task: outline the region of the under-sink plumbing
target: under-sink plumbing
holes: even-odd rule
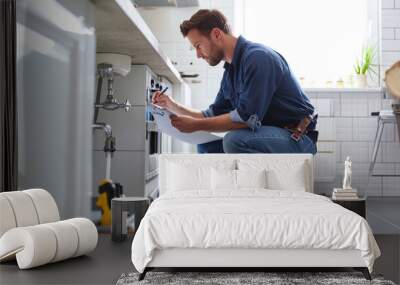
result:
[[[115,138],[112,134],[112,129],[110,125],[103,123],[97,123],[92,125],[92,127],[94,130],[98,129],[103,130],[104,133],[106,137],[103,151],[104,150],[106,158],[106,172],[105,179],[110,180],[111,180],[111,159],[116,149],[115,148],[116,139]]]
[[[114,80],[114,76],[120,74],[125,76],[130,70],[130,57],[121,55],[111,54],[97,54],[100,61],[97,65],[98,80],[97,85],[97,92],[96,97],[94,119],[94,123],[97,123],[99,108],[106,110],[111,111],[119,109],[123,109],[127,112],[131,110],[132,106],[127,98],[123,103],[118,101],[114,96],[114,90],[113,86]],[[103,83],[103,79],[107,80],[107,94],[105,100],[102,102],[100,102],[101,96],[101,91]],[[124,66],[128,64],[124,61],[128,61],[129,67]]]
[[[129,100],[125,100],[123,103],[119,102],[114,96],[114,90],[113,86],[114,82],[114,76],[119,75],[125,76],[131,71],[131,57],[126,55],[107,53],[97,53],[97,73],[98,77],[97,86],[96,99],[94,105],[93,130],[102,130],[105,135],[104,151],[106,160],[106,168],[105,179],[101,179],[99,182],[98,191],[99,194],[96,200],[96,206],[102,210],[102,216],[99,222],[103,226],[111,226],[111,198],[123,196],[123,188],[121,184],[111,180],[111,161],[113,154],[116,150],[115,145],[116,139],[113,135],[111,126],[105,123],[101,123],[97,122],[100,108],[110,112],[119,109],[123,109],[127,112],[133,109]],[[107,86],[106,97],[102,103],[101,101],[101,91],[103,83],[103,79],[107,81]]]
[[[118,102],[114,95],[113,83],[114,81],[114,75],[113,69],[111,64],[102,63],[98,65],[98,73],[99,77],[98,78],[97,93],[95,107],[95,123],[98,115],[98,109],[101,108],[112,111],[117,109],[122,108],[127,112],[131,110],[132,106],[127,98],[123,103]],[[106,97],[104,101],[100,103],[101,90],[103,78],[107,79],[107,93]]]

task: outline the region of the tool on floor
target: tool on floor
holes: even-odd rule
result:
[[[104,179],[100,181],[99,190],[99,197],[97,198],[96,205],[102,210],[102,215],[100,221],[100,225],[105,226],[111,226],[111,200],[117,197],[121,197],[123,193],[123,189],[122,185],[118,183],[114,183],[108,179]]]

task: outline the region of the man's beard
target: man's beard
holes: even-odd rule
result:
[[[210,66],[215,66],[219,64],[224,57],[223,51],[222,50],[217,48],[214,45],[211,49],[211,52],[209,57],[208,58],[208,62]]]

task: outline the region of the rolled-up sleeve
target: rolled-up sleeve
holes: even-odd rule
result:
[[[230,117],[233,122],[237,122],[244,123],[251,129],[253,130],[257,130],[261,125],[261,121],[257,115],[255,114],[251,115],[246,121],[242,119],[238,112],[238,109],[235,109],[230,112]]]
[[[264,117],[270,105],[271,100],[281,81],[285,72],[284,67],[273,57],[262,51],[255,51],[249,55],[244,62],[244,71],[241,88],[239,92],[238,104],[236,109],[230,111],[230,116],[233,122],[241,122],[246,124],[251,130],[257,130],[261,125],[261,121]]]
[[[204,110],[201,111],[204,117],[211,117],[215,116],[213,111],[211,107],[211,105],[208,109]]]
[[[211,117],[220,115],[228,113],[233,109],[233,107],[231,103],[228,99],[226,99],[225,93],[229,91],[224,88],[226,78],[226,73],[224,73],[223,79],[222,79],[220,88],[218,93],[213,104],[210,105],[208,109],[204,110],[201,111],[204,117]]]

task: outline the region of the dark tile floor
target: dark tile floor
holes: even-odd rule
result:
[[[367,200],[367,219],[373,231],[381,251],[381,257],[377,259],[374,267],[374,271],[381,273],[385,276],[385,278],[393,281],[397,284],[400,284],[400,197],[369,197]]]
[[[125,272],[130,272],[135,271],[130,259],[130,248],[132,239],[119,243],[112,242],[109,235],[101,234],[99,237],[99,242],[96,250],[86,256],[83,256],[48,265],[27,270],[19,270],[15,262],[11,262],[0,264],[0,285],[23,284],[81,284],[115,284],[121,274]]]
[[[0,265],[0,285],[17,284],[115,284],[121,273],[135,271],[130,260],[130,251],[131,239],[121,243],[114,243],[110,241],[109,235],[101,234],[99,240],[99,244],[96,250],[87,256],[81,257],[28,270],[19,270],[15,262],[4,263]],[[374,232],[377,241],[382,252],[382,256],[376,261],[374,271],[383,274],[385,278],[393,281],[398,284],[400,283],[400,197],[396,198],[368,198],[367,205],[367,218]]]
[[[400,234],[400,197],[369,197],[367,200],[367,219],[372,229],[375,234]]]

